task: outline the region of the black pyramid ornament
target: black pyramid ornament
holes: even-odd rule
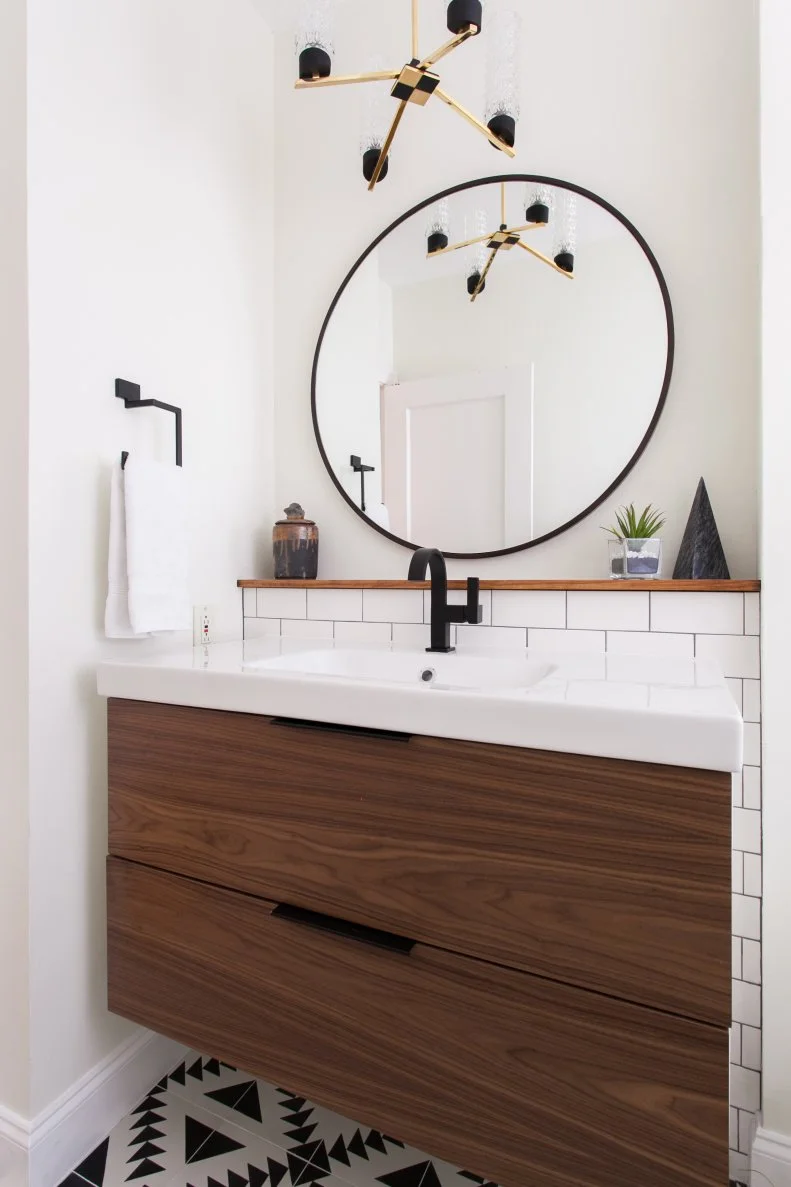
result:
[[[680,548],[672,578],[679,580],[714,579],[730,579],[730,574],[704,481],[701,477],[697,490]]]

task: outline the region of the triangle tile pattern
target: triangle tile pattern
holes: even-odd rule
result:
[[[159,1081],[107,1138],[59,1186],[65,1187],[198,1187],[378,1187],[496,1187],[476,1175],[468,1174],[403,1144],[401,1140],[338,1115],[287,1089],[277,1088],[217,1058],[191,1052],[168,1076]]]

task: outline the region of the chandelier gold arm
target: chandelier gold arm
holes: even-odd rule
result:
[[[489,272],[498,253],[496,249],[491,251],[489,259],[480,278],[475,290],[471,296],[471,302],[474,302],[479,294],[482,290]]]
[[[523,225],[511,228],[512,227],[507,228],[507,234],[520,234],[529,231],[542,229],[546,228],[547,224],[537,223],[531,223]]]
[[[419,56],[419,0],[412,0],[412,59],[417,59]]]
[[[481,236],[465,241],[457,243],[435,251],[427,253],[427,258],[431,258],[452,252],[490,240],[492,237],[493,232],[489,232]]]
[[[516,157],[515,149],[507,145],[494,135],[487,126],[480,121],[470,112],[438,86],[434,92],[443,102],[460,115],[470,124],[478,130],[496,147],[512,158]]]
[[[517,244],[534,257],[540,260],[565,277],[570,280],[575,279],[574,275],[559,267],[552,259],[521,241]]]
[[[444,58],[472,37],[476,35],[478,31],[477,27],[473,26],[469,26],[466,30],[450,39],[436,50],[425,58],[419,64],[418,69],[424,70],[429,68]]]
[[[401,70],[394,71],[384,71],[342,76],[330,76],[326,78],[321,78],[306,80],[298,79],[295,83],[295,89],[307,89],[382,81],[393,81],[399,78]]]
[[[378,181],[405,110],[408,104],[408,100],[402,100],[381,150],[371,181],[368,187],[369,191],[373,191]]]
[[[501,226],[507,226],[506,203],[506,183],[502,181],[501,186]]]

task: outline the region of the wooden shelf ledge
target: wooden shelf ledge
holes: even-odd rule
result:
[[[661,580],[655,579],[629,580],[489,580],[481,578],[481,590],[526,591],[569,591],[612,592],[631,591],[654,592],[735,592],[758,593],[762,587],[759,580]],[[402,590],[426,589],[430,587],[429,582],[411,582],[403,580],[368,580],[364,579],[318,580],[240,580],[236,583],[240,589],[332,589],[345,590],[368,589]],[[455,590],[466,588],[464,580],[449,580],[448,587]]]

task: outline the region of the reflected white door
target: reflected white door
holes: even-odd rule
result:
[[[454,377],[430,378],[382,387],[382,443],[384,499],[390,514],[391,531],[411,542],[457,552],[493,551],[532,539],[532,428],[533,388],[532,371],[519,368]]]

